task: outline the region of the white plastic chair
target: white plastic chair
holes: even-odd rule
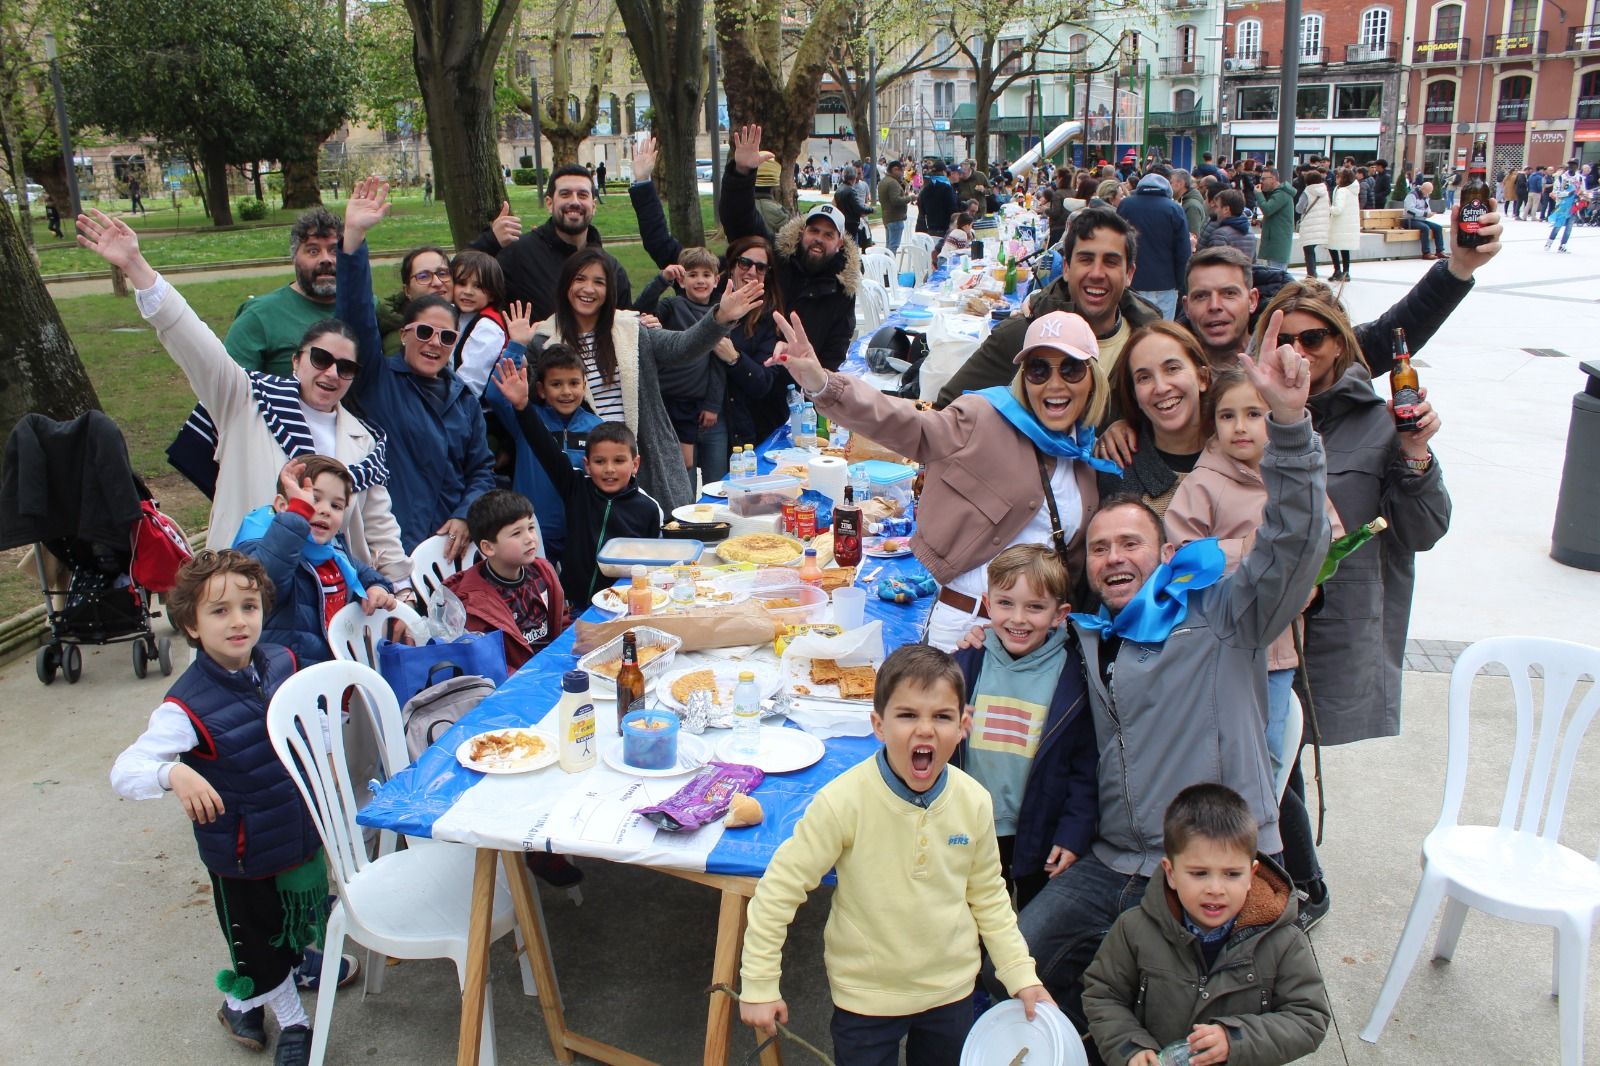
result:
[[[421,603],[427,604],[436,590],[443,585],[448,577],[473,565],[479,560],[480,555],[475,544],[470,544],[461,558],[453,563],[446,559],[447,538],[442,535],[435,535],[417,544],[410,557],[412,565],[412,582]],[[541,557],[544,553],[544,543],[541,530],[538,539]]]
[[[869,278],[862,278],[856,296],[856,312],[858,323],[857,335],[869,337],[881,327],[889,313],[889,302],[888,289]]]
[[[411,633],[413,641],[419,645],[425,643],[429,635],[424,626],[422,617],[414,610],[400,602],[394,608],[375,610],[370,616],[365,613],[360,603],[353,602],[340,609],[328,624],[328,636],[330,647],[336,659],[361,664],[377,670],[377,645],[386,632],[389,618],[398,618]]]
[[[465,984],[475,853],[473,848],[450,846],[411,848],[369,860],[360,842],[340,728],[327,728],[329,696],[356,684],[376,706],[386,686],[378,674],[357,664],[333,662],[311,666],[285,681],[275,694],[266,713],[272,746],[304,798],[322,840],[338,898],[327,922],[322,980],[317,1000],[310,1061],[315,1066],[323,1062],[337,987],[337,970],[346,938],[385,956],[406,959],[450,958],[456,965],[459,983]],[[491,922],[491,938],[498,939],[514,929],[512,897],[502,878],[497,880]],[[481,1066],[494,1063],[493,997],[485,995]]]
[[[925,234],[917,234],[902,244],[898,254],[898,273],[908,272],[914,274],[918,284],[926,280],[932,269],[932,253],[938,242]]]
[[[1297,694],[1291,694],[1291,707],[1284,725],[1282,764],[1276,774],[1274,781],[1275,794],[1281,804],[1299,752],[1304,730],[1304,718],[1303,709]]]
[[[1531,637],[1499,637],[1474,644],[1459,657],[1451,677],[1448,710],[1448,741],[1444,800],[1439,820],[1422,843],[1423,875],[1382,989],[1361,1038],[1375,1044],[1394,1008],[1441,903],[1446,904],[1434,957],[1451,959],[1469,907],[1515,921],[1554,927],[1553,993],[1559,998],[1561,1066],[1579,1066],[1583,1061],[1583,1012],[1590,936],[1600,909],[1600,855],[1593,861],[1558,842],[1581,742],[1600,709],[1600,649],[1565,641]],[[1498,823],[1491,826],[1458,823],[1468,771],[1469,705],[1473,678],[1490,662],[1505,665],[1516,703],[1516,731]],[[1569,717],[1565,713],[1582,674],[1594,682]],[[1534,666],[1543,667],[1543,702],[1535,705],[1531,676]]]
[[[937,248],[941,239],[929,233],[915,232],[908,237],[906,244],[901,247],[909,246],[919,248],[928,252],[930,256]]]
[[[863,276],[881,284],[887,289],[894,287],[897,270],[895,258],[885,251],[873,250],[862,255],[862,272]]]

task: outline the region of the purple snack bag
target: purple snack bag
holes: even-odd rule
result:
[[[765,773],[754,766],[713,761],[708,763],[691,781],[661,804],[634,810],[661,829],[671,832],[689,831],[720,818],[728,811],[733,797],[737,794],[750,792],[762,782]]]

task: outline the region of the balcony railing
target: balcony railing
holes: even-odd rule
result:
[[[1588,25],[1569,29],[1567,50],[1591,50],[1600,49],[1600,25]]]
[[[1164,76],[1204,75],[1205,71],[1205,58],[1200,56],[1161,57],[1159,65],[1159,73]]]
[[[1454,103],[1451,104],[1427,107],[1424,112],[1424,122],[1428,124],[1448,124],[1454,120]]]
[[[1269,53],[1263,49],[1259,51],[1239,53],[1229,56],[1223,60],[1223,72],[1232,72],[1251,71],[1267,69],[1271,66]]]
[[[1500,100],[1497,105],[1497,122],[1526,122],[1529,114],[1530,103],[1529,99],[1517,99],[1515,100]]]
[[[1535,55],[1541,55],[1547,52],[1547,31],[1530,32],[1490,35],[1485,42],[1485,58],[1498,58]]]
[[[1177,111],[1158,111],[1148,113],[1147,124],[1151,129],[1182,129],[1208,127],[1214,124],[1214,112],[1210,109],[1192,109]]]
[[[1576,115],[1577,119],[1600,119],[1600,97],[1581,97],[1578,102]]]
[[[1390,40],[1382,43],[1364,43],[1347,45],[1345,49],[1345,63],[1372,63],[1397,62],[1399,57],[1399,45],[1397,41]]]
[[[1444,38],[1415,42],[1412,61],[1419,64],[1434,63],[1458,63],[1470,59],[1470,40],[1465,38]]]
[[[1322,65],[1327,63],[1329,59],[1329,49],[1324,47],[1319,49],[1302,49],[1300,53],[1299,64],[1303,66]]]
[[[1168,9],[1179,10],[1186,10],[1201,9],[1209,6],[1211,0],[1162,0],[1161,6]]]

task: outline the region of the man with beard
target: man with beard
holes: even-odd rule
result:
[[[750,235],[768,236],[773,242],[777,255],[772,269],[787,309],[798,314],[823,366],[836,371],[844,360],[855,331],[855,299],[861,276],[860,251],[847,234],[847,220],[835,205],[816,205],[802,218],[792,219],[773,236],[755,206],[754,183],[757,167],[773,154],[760,151],[762,127],[752,125],[732,132],[732,151],[723,180],[720,219],[729,241]]]
[[[601,234],[591,223],[596,210],[594,179],[586,167],[574,163],[556,167],[548,181],[544,205],[551,217],[532,232],[523,235],[521,219],[512,213],[509,202],[502,202],[501,210],[488,229],[468,247],[496,256],[505,278],[507,302],[521,301],[530,304],[533,322],[541,321],[553,314],[557,301],[557,281],[563,262],[573,252],[590,244],[601,245]],[[617,303],[620,308],[631,306],[631,289],[626,271],[613,259],[618,284]]]
[[[324,208],[318,207],[302,213],[291,228],[290,249],[296,280],[265,295],[250,298],[240,307],[223,343],[232,359],[246,369],[287,377],[293,376],[292,362],[307,329],[314,323],[333,316],[336,256],[342,234],[342,221]]]

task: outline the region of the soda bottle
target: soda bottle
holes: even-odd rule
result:
[[[1397,431],[1407,433],[1417,432],[1419,424],[1416,409],[1420,401],[1418,376],[1411,363],[1403,328],[1395,327],[1392,332],[1395,361],[1390,377],[1394,417]]]
[[[1491,190],[1487,180],[1487,141],[1481,136],[1474,141],[1468,172],[1468,177],[1460,193],[1459,230],[1456,240],[1459,247],[1474,248],[1488,243],[1488,239],[1480,235],[1481,219],[1493,210],[1494,204]]]
[[[630,712],[644,709],[646,681],[639,666],[635,632],[630,630],[624,633],[622,665],[616,679],[618,713],[617,718],[617,735],[622,736],[622,719]]]
[[[854,503],[854,488],[846,484],[842,503],[835,508],[833,515],[834,547],[835,558],[841,567],[858,566],[862,557],[862,509]]]

